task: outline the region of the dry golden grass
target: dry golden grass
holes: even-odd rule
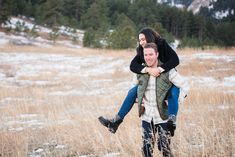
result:
[[[234,54],[235,48],[235,47],[225,48],[227,49],[221,48],[211,47],[213,48],[210,48],[203,50],[200,48],[196,49],[195,47],[195,49],[191,48],[178,49],[177,52],[180,56],[182,54],[186,55],[190,55],[200,52],[206,53],[210,52],[209,53],[213,52],[215,54]]]
[[[137,157],[141,156],[141,145],[142,147],[140,121],[137,115],[137,105],[135,105],[122,124],[116,134],[112,134],[105,128],[99,124],[97,117],[101,115],[108,117],[113,117],[117,112],[128,90],[110,92],[109,95],[103,94],[99,94],[91,96],[87,95],[48,95],[48,93],[55,91],[64,90],[64,86],[69,86],[79,89],[87,86],[87,82],[78,78],[64,76],[60,77],[60,83],[51,85],[41,85],[23,86],[19,88],[12,87],[0,86],[0,157],[20,157],[37,155],[51,157],[72,157],[84,155],[97,156],[103,156],[110,153],[117,153],[121,157]],[[172,145],[174,153],[176,157],[198,157],[211,156],[216,157],[235,156],[235,98],[234,94],[225,93],[228,90],[234,90],[235,86],[229,87],[220,87],[215,86],[209,87],[194,84],[191,88],[190,93],[184,104],[180,105],[177,123],[177,130],[175,135],[172,140]],[[76,56],[97,55],[97,54],[115,58],[124,58],[127,64],[135,54],[134,52],[107,50],[75,49],[60,47],[41,48],[26,46],[16,46],[8,45],[0,48],[1,52],[37,53],[64,54],[68,54]],[[203,61],[200,65],[196,64],[199,60],[192,60],[192,62],[186,62],[178,68],[181,73],[187,76],[211,76],[218,79],[230,76],[234,76],[235,63],[233,62],[229,65],[223,62],[216,64],[211,60]],[[113,67],[117,69],[113,74],[107,74],[107,76],[97,75],[91,79],[98,80],[111,79],[112,81],[108,84],[103,84],[102,87],[110,88],[113,84],[117,84],[132,78],[132,74],[123,71],[118,67]],[[20,80],[49,80],[59,74],[56,70],[49,73],[41,73],[36,76],[22,76]],[[216,49],[212,51],[218,54],[222,53],[235,55],[235,49],[225,50],[218,50]],[[197,52],[197,50],[190,50],[180,50],[179,54],[189,56]],[[6,71],[12,68],[8,65],[0,65],[0,70]],[[155,149],[155,156],[160,156],[156,147]],[[215,69],[222,69],[227,68],[229,69],[218,71]],[[91,85],[87,90],[94,90]],[[22,116],[27,114],[32,116],[26,117]],[[61,145],[65,147],[60,148]]]

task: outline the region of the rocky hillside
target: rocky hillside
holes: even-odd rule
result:
[[[173,6],[179,8],[187,8],[188,11],[192,11],[195,14],[201,13],[203,16],[211,16],[219,20],[223,19],[224,20],[233,21],[235,20],[235,16],[234,12],[235,8],[235,1],[227,0],[157,0],[158,3]]]
[[[187,9],[189,10],[193,10],[191,11],[195,14],[199,12],[201,7],[208,7],[210,3],[210,0],[193,0],[193,2],[189,5]]]
[[[187,8],[187,10],[192,10],[192,12],[196,14],[197,13],[199,12],[201,7],[205,7],[209,6],[209,4],[210,0],[157,0],[157,2],[161,4],[165,4],[179,8]]]

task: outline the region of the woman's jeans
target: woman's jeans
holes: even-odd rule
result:
[[[124,119],[133,106],[135,102],[137,97],[137,93],[138,85],[135,85],[134,87],[130,89],[118,113],[118,114],[120,117],[120,118]],[[175,115],[176,117],[178,110],[178,104],[179,92],[179,88],[174,85],[170,88],[168,96],[168,115]]]

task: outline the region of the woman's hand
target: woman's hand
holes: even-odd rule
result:
[[[155,77],[161,76],[160,75],[160,70],[157,68],[153,68],[147,67],[146,70],[147,73]]]

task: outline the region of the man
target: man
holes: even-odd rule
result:
[[[159,151],[161,151],[163,156],[174,156],[171,152],[170,145],[170,134],[168,131],[167,123],[168,115],[168,110],[167,105],[164,100],[166,99],[169,90],[173,84],[180,88],[183,91],[187,91],[188,89],[184,79],[177,73],[175,69],[173,69],[168,72],[163,73],[158,77],[154,77],[148,74],[138,74],[137,77],[139,83],[138,86],[138,91],[137,93],[138,97],[138,101],[139,115],[142,121],[143,134],[142,139],[143,137],[143,146],[142,150],[143,152],[143,156],[148,157],[152,157],[153,150],[153,146],[156,139],[157,141]],[[158,60],[158,52],[157,47],[155,43],[147,43],[144,47],[144,59],[147,67],[153,68],[162,64]]]

